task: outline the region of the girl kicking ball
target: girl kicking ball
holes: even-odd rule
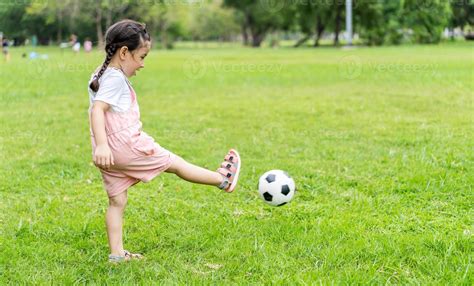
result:
[[[179,156],[160,146],[153,138],[143,131],[141,121],[137,95],[128,79],[136,74],[140,69],[144,68],[144,61],[151,47],[151,40],[144,24],[129,20],[123,20],[111,26],[106,33],[106,57],[102,65],[94,72],[89,83],[89,95],[90,101],[89,114],[93,160],[101,172],[104,186],[109,198],[109,206],[106,213],[106,226],[110,251],[109,262],[118,262],[144,258],[142,255],[129,252],[123,248],[122,229],[123,214],[127,201],[127,192],[130,187],[140,182],[148,182],[163,172],[173,173],[181,178],[190,182],[215,186],[227,192],[232,192],[237,185],[241,164],[240,156],[236,150],[230,149],[219,168],[214,172],[189,163]]]

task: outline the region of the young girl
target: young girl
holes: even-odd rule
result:
[[[91,139],[94,164],[98,167],[102,175],[104,186],[109,196],[109,205],[106,215],[106,222],[108,241],[111,253],[109,257],[109,262],[117,262],[143,258],[141,254],[133,254],[123,248],[122,233],[122,223],[124,210],[127,202],[127,189],[139,182],[148,182],[163,172],[173,173],[181,178],[190,182],[215,186],[227,192],[232,192],[237,184],[239,176],[241,164],[240,156],[236,150],[232,149],[225,155],[223,162],[216,172],[199,167],[187,162],[182,158],[162,147],[151,137],[143,131],[136,94],[128,78],[134,76],[138,70],[144,68],[144,60],[150,50],[151,44],[150,37],[143,24],[130,20],[123,20],[111,26],[106,33],[106,57],[104,62],[92,76],[89,85],[89,95],[90,99],[89,116],[91,131]]]

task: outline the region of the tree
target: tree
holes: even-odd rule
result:
[[[286,18],[283,12],[290,6],[283,0],[224,0],[224,6],[233,8],[240,13],[240,17],[244,42],[249,33],[251,37],[251,41],[250,43],[252,47],[259,47],[265,38],[266,35],[273,30],[283,27],[286,22]]]
[[[452,12],[449,4],[449,0],[425,0],[421,2],[417,0],[404,0],[403,5],[403,16],[401,20],[403,24],[403,26],[412,30],[414,34],[414,38],[417,43],[436,43],[440,41],[443,29],[447,26]]]
[[[334,35],[335,33],[334,41],[334,45],[337,46],[339,45],[339,36],[342,26],[342,22],[345,12],[344,14],[345,8],[345,1],[334,1],[334,3],[333,7],[335,12],[334,21]]]
[[[452,15],[450,19],[449,24],[450,28],[455,29],[453,28],[459,27],[463,31],[466,25],[474,26],[474,0],[462,0],[460,1],[451,1],[451,5]]]
[[[354,11],[356,23],[356,27],[362,40],[368,45],[397,44],[401,43],[402,37],[402,27],[400,20],[402,13],[402,6],[400,1],[383,0],[376,2],[369,0],[357,0]]]
[[[46,4],[40,1],[31,1],[26,7],[26,14],[23,19],[23,23],[28,23],[30,19],[37,19],[33,22],[41,21],[43,22],[42,27],[32,26],[28,25],[28,30],[32,33],[38,35],[40,39],[47,37],[49,42],[53,40],[59,42],[63,41],[63,36],[74,32],[77,28],[76,24],[79,20],[81,12],[81,8],[84,9],[79,0],[65,0],[63,1],[50,1]],[[49,27],[48,31],[43,31],[45,27]]]
[[[216,0],[209,3],[209,5],[204,5],[199,8],[191,9],[191,20],[189,24],[189,32],[192,40],[230,40],[232,37],[240,32],[240,28],[234,13],[231,9],[226,9],[222,7],[222,1]]]
[[[317,47],[324,31],[329,30],[334,31],[334,44],[335,46],[339,45],[339,37],[344,25],[343,23],[345,12],[345,0],[333,0],[331,1],[296,1],[297,21],[300,26],[301,30],[305,35],[303,38],[296,43],[295,47],[299,46],[314,36],[314,41],[313,46]]]
[[[295,48],[301,45],[312,37],[314,37],[314,41],[313,46],[317,47],[324,32],[329,25],[333,15],[331,11],[332,7],[329,2],[321,1],[310,1],[306,2],[296,2],[297,20],[301,30],[304,34],[304,37],[295,44]]]
[[[6,37],[11,38],[24,38],[28,36],[27,28],[24,24],[22,20],[18,21],[19,19],[23,19],[25,16],[28,3],[20,3],[16,5],[0,5],[0,26],[2,31]],[[15,18],[15,21],[11,20]]]
[[[173,48],[174,42],[177,38],[186,34],[184,24],[190,9],[192,8],[190,4],[182,3],[174,3],[170,1],[161,1],[149,7],[142,7],[141,19],[145,21],[152,31],[159,37],[162,47],[168,49]]]
[[[120,0],[53,0],[45,1],[24,0],[16,1],[14,5],[0,5],[0,27],[5,34],[20,41],[32,35],[37,35],[40,43],[62,42],[64,38],[73,33],[83,39],[88,36],[102,45],[105,31],[114,21],[125,18],[130,18],[147,23],[148,29],[154,38],[159,37],[162,47],[171,48],[175,39],[210,40],[228,40],[241,33],[244,44],[255,47],[259,47],[267,35],[279,31],[302,31],[303,37],[296,46],[301,45],[310,39],[314,39],[313,46],[318,46],[323,33],[331,31],[334,35],[334,44],[338,46],[340,33],[344,28],[345,0],[307,0],[303,1],[285,0],[190,0],[176,1],[164,0],[142,1]],[[435,43],[441,41],[441,33],[444,28],[466,27],[474,24],[474,0],[399,0],[354,0],[354,30],[366,45],[399,44],[407,34],[417,43]]]

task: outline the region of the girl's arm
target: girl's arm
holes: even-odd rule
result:
[[[110,108],[109,104],[101,101],[95,101],[92,108],[91,115],[91,125],[92,129],[95,139],[96,145],[96,149],[94,155],[94,163],[99,167],[106,168],[106,169],[110,168],[110,165],[114,165],[114,161],[112,153],[109,148],[105,128],[105,117],[104,113]]]

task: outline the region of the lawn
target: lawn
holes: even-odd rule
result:
[[[53,48],[35,49],[40,54],[48,54],[48,59],[29,60],[20,56],[31,48],[11,49],[12,59],[7,63],[0,61],[0,161],[0,284],[150,284],[295,284],[437,284],[470,285],[474,283],[473,255],[474,115],[474,53],[472,44],[445,44],[437,46],[425,46],[343,49],[249,49],[230,47],[152,51],[142,71],[132,81],[138,96],[144,129],[163,146],[193,163],[215,170],[230,147],[238,148],[243,160],[241,179],[237,192],[226,194],[215,188],[187,183],[174,175],[164,174],[147,184],[131,187],[125,217],[125,248],[145,254],[147,260],[114,266],[107,263],[108,248],[104,220],[108,200],[98,171],[92,163],[87,112],[88,107],[87,82],[91,73],[103,60],[102,53],[78,54]],[[286,169],[296,180],[297,192],[291,204],[276,208],[268,206],[258,197],[256,187],[259,176],[269,169]]]

